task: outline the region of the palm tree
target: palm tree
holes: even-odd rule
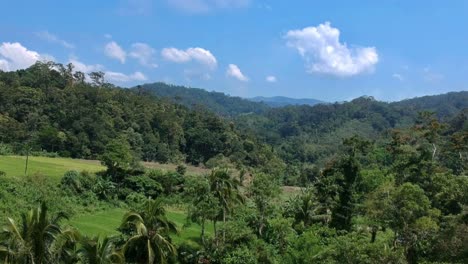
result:
[[[176,255],[176,247],[171,243],[169,233],[177,233],[176,224],[167,219],[161,199],[151,200],[151,199],[146,202],[144,210],[140,212],[128,212],[123,218],[122,223],[120,228],[124,234],[131,235],[125,244],[123,250],[127,259],[139,263],[167,263],[168,258]]]
[[[80,242],[80,248],[78,252],[79,259],[84,263],[93,264],[116,264],[125,263],[125,259],[123,253],[117,250],[115,245],[116,239],[115,237],[93,237],[95,238],[84,237]]]
[[[27,214],[22,214],[22,220],[21,227],[18,227],[13,219],[8,218],[0,233],[2,244],[0,248],[0,256],[7,263],[34,263],[36,264],[49,263],[54,260],[57,252],[54,252],[55,247],[53,245],[62,234],[62,230],[59,223],[62,219],[66,218],[66,214],[60,213],[52,218],[48,218],[46,204],[42,203],[40,207],[32,210]]]
[[[243,202],[244,200],[240,193],[238,189],[239,185],[240,185],[238,181],[232,179],[227,169],[222,169],[218,170],[213,170],[209,176],[210,188],[211,193],[217,198],[222,208],[222,220],[225,225],[227,215],[231,210],[233,205],[238,202]],[[217,234],[216,227],[216,219],[213,221],[214,225],[215,238]],[[223,231],[223,241],[225,241],[225,231]]]
[[[78,260],[78,245],[81,238],[81,234],[76,229],[72,228],[68,228],[59,233],[56,238],[49,248],[52,253],[52,258],[54,263],[76,263]]]

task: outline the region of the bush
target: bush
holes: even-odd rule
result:
[[[71,170],[72,171],[67,171],[64,175],[61,180],[61,186],[75,194],[80,194],[87,191],[91,191],[96,182],[96,178],[95,175],[93,175],[85,171],[78,173],[77,171]]]
[[[123,183],[123,187],[127,188],[133,191],[141,194],[145,196],[146,197],[152,197],[154,198],[158,196],[158,195],[162,193],[163,189],[160,183],[154,179],[145,175],[140,175],[138,176],[132,176],[125,178]]]
[[[184,182],[184,177],[180,174],[176,172],[172,172],[162,173],[161,171],[154,170],[150,171],[149,171],[146,175],[160,184],[165,195],[169,195],[173,193],[176,189],[176,187],[182,185]]]
[[[176,167],[176,172],[180,174],[181,175],[185,175],[186,171],[187,171],[187,167],[185,165],[181,164]]]
[[[2,143],[0,143],[0,155],[12,155],[13,153],[13,148],[9,145]]]
[[[0,171],[0,177],[6,176],[6,172],[2,171]]]
[[[250,250],[246,247],[240,247],[230,252],[225,256],[223,258],[221,262],[221,263],[226,264],[254,264],[258,263],[255,254]]]
[[[129,207],[134,209],[137,208],[141,207],[142,204],[146,204],[145,203],[148,199],[145,195],[141,193],[131,192],[131,193],[127,195],[125,201],[129,206]]]
[[[99,177],[96,182],[92,189],[92,190],[100,199],[105,200],[109,200],[113,198],[114,191],[116,187],[114,183],[113,182],[103,178]]]
[[[70,170],[72,171],[67,171],[64,175],[61,180],[61,186],[75,193],[81,193],[83,190],[80,180],[78,171]]]

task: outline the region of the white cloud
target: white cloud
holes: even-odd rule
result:
[[[226,72],[226,74],[227,76],[235,78],[241,81],[246,82],[249,80],[248,77],[243,74],[237,65],[233,64],[229,64],[228,68]]]
[[[400,81],[404,81],[404,78],[401,74],[395,73],[391,76],[394,78]]]
[[[5,42],[0,45],[0,70],[7,71],[14,71],[20,69],[28,68],[36,62],[40,60],[47,60],[51,56],[45,56],[38,53],[39,52],[29,50],[17,42],[13,43]]]
[[[207,81],[212,79],[212,76],[208,73],[201,71],[198,69],[188,69],[184,70],[184,75],[187,80],[191,80],[198,79]]]
[[[177,63],[184,63],[192,61],[192,60],[207,66],[211,69],[215,69],[217,66],[217,60],[215,56],[208,50],[199,47],[193,48],[189,48],[185,50],[180,50],[172,47],[170,48],[164,48],[161,52],[162,57],[167,60]]]
[[[152,0],[120,0],[119,6],[118,6],[117,10],[117,14],[124,16],[134,16],[149,15],[152,13],[153,5]]]
[[[68,63],[72,63],[74,65],[74,69],[75,71],[79,71],[85,73],[95,72],[98,71],[102,71],[104,70],[104,66],[99,64],[89,65],[86,64],[78,60],[78,58],[71,58]]]
[[[108,39],[112,39],[112,35],[107,33],[108,34],[104,34],[104,38]]]
[[[268,82],[273,83],[277,82],[277,78],[274,76],[267,76],[265,80]]]
[[[251,0],[167,0],[169,4],[173,7],[185,12],[192,13],[206,13],[216,9],[243,8],[249,6]]]
[[[111,41],[105,45],[104,51],[106,56],[107,56],[110,58],[119,60],[122,64],[124,64],[126,59],[126,53],[115,41]]]
[[[51,43],[55,43],[61,45],[66,48],[71,49],[75,48],[74,47],[74,45],[62,39],[61,39],[57,36],[47,31],[40,31],[42,32],[37,32],[36,34],[38,37]]]
[[[330,22],[326,22],[315,27],[308,27],[301,29],[288,31],[285,37],[288,46],[296,49],[305,60],[307,65],[307,71],[311,73],[317,73],[328,74],[342,77],[346,77],[360,74],[366,72],[372,72],[379,59],[376,48],[374,47],[348,47],[346,43],[340,43],[340,33],[339,29],[331,27]]]
[[[134,73],[129,75],[122,73],[118,72],[106,71],[105,74],[105,78],[111,82],[115,82],[119,83],[135,81],[145,81],[148,79],[147,78],[143,73],[139,72],[138,71]]]
[[[132,45],[132,49],[130,53],[129,52],[129,56],[138,60],[141,65],[149,67],[156,68],[158,65],[152,61],[154,61],[153,57],[156,52],[152,47],[147,44],[143,43],[135,43],[133,44]]]
[[[89,65],[84,63],[80,61],[76,58],[71,58],[68,63],[73,63],[75,71],[80,71],[87,74],[92,72],[101,71],[105,73],[104,78],[108,81],[114,83],[122,83],[136,81],[146,81],[147,77],[142,73],[138,71],[131,74],[126,74],[118,72],[110,71],[106,70],[104,66],[99,64]],[[90,81],[89,75],[85,78]]]

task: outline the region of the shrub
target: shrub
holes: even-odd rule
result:
[[[141,175],[137,176],[132,176],[125,178],[123,185],[123,187],[130,189],[135,192],[140,193],[147,197],[157,197],[163,190],[163,189],[160,183],[159,183],[154,179],[145,175]]]
[[[100,199],[105,200],[109,200],[113,197],[114,191],[116,187],[114,183],[113,182],[103,178],[99,177],[96,181],[95,185],[93,186],[92,190]]]
[[[185,165],[181,164],[176,167],[176,172],[180,174],[181,175],[185,175],[186,171],[187,171],[187,167]]]
[[[13,150],[11,146],[3,143],[0,143],[0,155],[11,155],[13,154]]]
[[[148,177],[154,180],[160,184],[165,195],[168,195],[173,193],[176,189],[176,187],[182,185],[184,182],[184,177],[180,174],[176,172],[172,172],[162,173],[158,171],[153,170],[146,174]]]

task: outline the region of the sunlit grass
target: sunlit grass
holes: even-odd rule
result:
[[[96,172],[106,169],[98,161],[64,158],[57,158],[41,157],[29,156],[27,175],[40,174],[59,180],[63,176],[65,172],[70,170]],[[7,177],[20,177],[25,175],[26,156],[0,156],[0,171],[5,172]]]
[[[115,208],[96,213],[77,216],[68,221],[70,225],[78,229],[83,235],[91,236],[102,235],[100,236],[116,235],[119,233],[117,229],[121,223],[123,217],[127,210],[122,208]],[[183,242],[197,245],[200,242],[201,226],[197,224],[193,223],[187,226],[186,225],[186,216],[185,212],[178,210],[167,209],[167,217],[172,221],[176,223],[180,234],[171,236],[175,244],[179,244]],[[211,223],[207,221],[205,234],[209,236],[213,233],[213,228]]]

